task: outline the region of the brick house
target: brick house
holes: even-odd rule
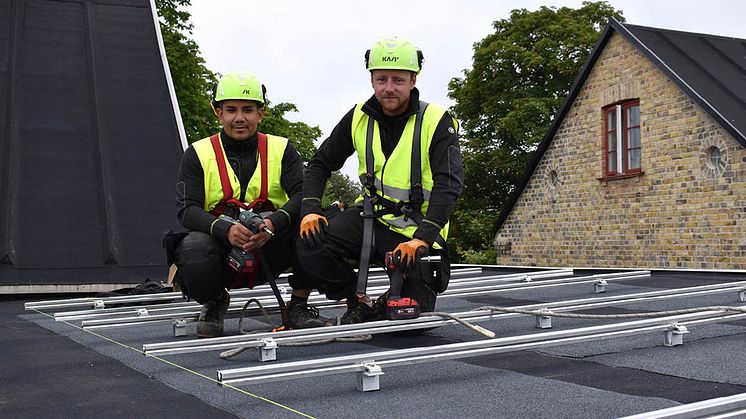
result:
[[[629,25],[612,20],[601,36],[544,139],[540,143],[521,183],[508,201],[496,226],[497,263],[506,265],[651,268],[746,269],[746,40]]]

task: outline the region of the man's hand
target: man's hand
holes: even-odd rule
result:
[[[241,224],[236,222],[229,228],[227,236],[229,243],[234,247],[244,248],[248,243],[253,234],[250,230]]]
[[[269,233],[265,232],[263,227],[266,226],[270,231],[274,232],[274,227],[270,219],[265,218],[260,226],[259,225],[260,233],[252,234],[247,244],[243,246],[243,250],[247,252],[254,251],[262,248],[270,239],[272,237]]]
[[[321,242],[323,234],[326,230],[328,223],[326,217],[316,214],[307,214],[302,220],[300,224],[300,236],[307,247],[317,247]]]
[[[409,241],[401,243],[395,248],[393,255],[394,262],[401,271],[410,271],[414,266],[427,251],[428,247],[427,243],[418,239],[413,239]]]

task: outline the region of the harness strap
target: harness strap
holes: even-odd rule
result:
[[[373,146],[374,120],[369,116],[366,135],[366,178],[363,186],[368,190],[363,192],[363,210],[362,214],[363,220],[363,231],[358,270],[358,277],[356,289],[357,293],[362,294],[366,293],[370,258],[373,248],[374,236],[373,223],[376,216],[374,212],[372,198],[375,194],[375,187],[373,184],[374,171]]]
[[[258,133],[258,147],[261,175],[260,184],[261,182],[260,195],[248,205],[242,202],[245,194],[245,190],[242,191],[240,200],[233,198],[233,192],[227,169],[226,160],[220,141],[219,134],[212,135],[210,139],[217,162],[219,175],[223,192],[223,198],[210,213],[217,216],[223,214],[227,205],[234,205],[246,210],[250,209],[259,204],[268,201],[268,165],[267,138],[266,134]]]
[[[422,205],[424,201],[422,182],[421,153],[421,137],[422,125],[425,111],[428,105],[425,101],[419,101],[419,110],[416,116],[413,137],[411,160],[410,185],[410,202],[414,211],[420,213]]]
[[[221,144],[219,134],[215,134],[210,137],[212,147],[215,154],[224,198],[223,197],[224,202],[233,197],[233,190],[228,176],[225,156]]]

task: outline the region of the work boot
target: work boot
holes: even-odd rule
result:
[[[288,305],[288,317],[285,326],[290,329],[297,329],[319,327],[327,326],[331,325],[331,321],[323,316],[320,316],[317,308],[304,302],[297,302],[291,301]]]
[[[358,302],[357,299],[349,298],[347,303],[349,307],[342,317],[340,321],[341,324],[355,324],[379,320],[382,318],[377,311],[366,304]]]
[[[387,314],[387,302],[389,293],[388,289],[376,299],[373,304],[373,309],[378,315],[382,319],[386,318]]]
[[[230,301],[230,295],[224,291],[224,295],[218,300],[204,304],[197,323],[197,336],[201,338],[209,338],[222,336],[224,328],[224,321],[225,315],[228,310]]]

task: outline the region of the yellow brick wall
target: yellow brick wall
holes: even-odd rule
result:
[[[631,44],[615,32],[609,40],[513,210],[495,237],[498,264],[540,266],[661,268],[746,269],[746,150],[725,131]],[[616,101],[638,97],[640,102],[643,175],[624,179],[602,180],[603,160],[602,107]],[[725,165],[722,170],[714,170],[705,164],[706,151],[711,145],[720,148]]]

